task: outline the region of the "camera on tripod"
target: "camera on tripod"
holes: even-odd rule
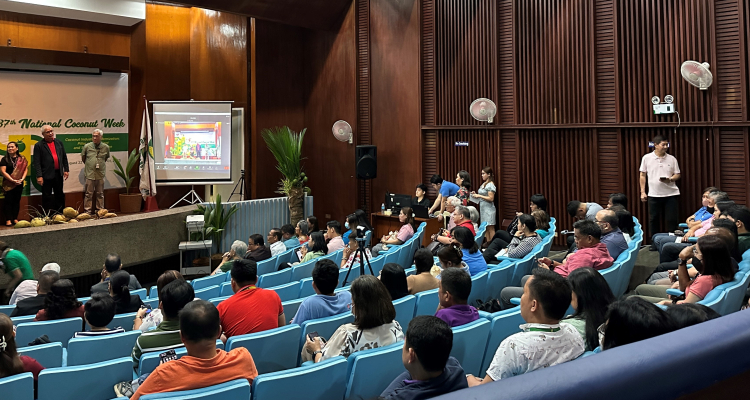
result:
[[[366,237],[366,227],[362,226],[358,226],[356,230],[356,239],[358,242],[363,241],[365,241]]]

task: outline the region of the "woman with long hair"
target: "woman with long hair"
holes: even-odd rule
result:
[[[138,311],[144,304],[139,295],[131,295],[129,288],[130,274],[127,272],[122,270],[118,270],[111,275],[109,281],[109,293],[115,303],[115,314],[129,313]]]
[[[405,243],[414,235],[414,218],[412,209],[409,207],[403,207],[399,214],[399,221],[402,225],[398,232],[394,235],[384,235],[381,239],[380,243],[376,245],[372,248],[372,253],[374,257],[377,257],[380,252],[386,251],[388,245],[401,245]]]
[[[296,226],[295,230],[295,234],[299,241],[302,246],[309,241],[309,223],[305,220],[300,220]]]
[[[302,360],[318,362],[339,355],[347,357],[356,352],[368,349],[384,347],[403,340],[404,336],[402,328],[399,323],[395,320],[396,312],[388,291],[383,283],[372,275],[363,275],[354,280],[351,287],[351,293],[352,297],[351,310],[355,318],[353,323],[344,324],[336,330],[327,343],[323,343],[318,336],[311,340],[308,336],[302,352]]]
[[[141,330],[142,332],[146,332],[159,325],[163,320],[163,316],[161,309],[157,308],[148,313],[146,308],[143,308],[138,311],[134,320],[133,330]],[[184,278],[179,271],[173,270],[168,270],[161,274],[157,280],[156,286],[157,288],[157,296],[160,298],[162,288],[174,280],[184,280]]]
[[[455,243],[459,245],[462,252],[462,260],[469,268],[469,273],[473,276],[488,270],[488,266],[476,242],[475,238],[469,229],[462,226],[458,226],[450,233]]]
[[[465,271],[466,273],[471,274],[469,267],[463,260],[463,252],[458,244],[452,244],[442,248],[438,253],[438,258],[440,262],[440,267],[434,268],[430,271],[435,278],[440,279],[442,270],[449,268],[459,268]]]
[[[597,328],[598,341],[602,351],[658,336],[675,330],[675,326],[668,313],[655,305],[639,297],[631,296],[624,300],[616,301],[610,305],[605,318],[605,322]]]
[[[549,232],[551,220],[549,216],[546,211],[539,209],[532,211],[531,216],[535,218],[536,224],[536,233],[543,239],[551,233]]]
[[[306,218],[309,228],[308,228],[310,233],[315,232],[320,230],[318,226],[318,220],[316,216],[311,215]]]
[[[616,300],[604,277],[597,271],[590,267],[575,269],[568,277],[572,290],[572,296],[571,305],[576,312],[562,321],[569,323],[577,329],[586,343],[585,351],[591,351],[599,345],[597,328],[604,322],[609,305]]]
[[[33,375],[35,390],[39,372],[45,368],[34,359],[27,356],[19,356],[15,339],[15,332],[12,320],[6,314],[0,314],[0,379],[30,371]]]
[[[328,249],[323,233],[319,231],[315,231],[310,236],[310,240],[307,246],[302,246],[300,250],[303,257],[299,262],[302,263],[324,256],[328,253]]]
[[[483,182],[476,192],[471,192],[472,200],[477,199],[479,203],[481,217],[481,221],[486,223],[485,239],[485,243],[489,243],[495,235],[496,213],[496,208],[494,202],[497,189],[494,183],[494,173],[492,168],[488,166],[482,169],[481,175]]]
[[[461,201],[461,205],[467,206],[472,186],[470,174],[464,170],[460,170],[457,174],[455,183],[459,186],[459,190],[455,196]]]
[[[51,290],[47,294],[45,300],[44,308],[37,313],[34,321],[41,321],[80,317],[83,321],[84,315],[84,308],[82,303],[77,299],[74,287],[73,282],[68,279],[60,279],[51,286]]]
[[[3,177],[3,181],[2,185],[5,196],[3,208],[6,220],[6,226],[10,226],[18,222],[18,217],[21,197],[28,168],[28,162],[24,156],[19,153],[17,143],[12,141],[7,144],[7,153],[0,161],[0,171]]]
[[[392,300],[396,300],[408,295],[409,294],[406,276],[404,269],[399,264],[393,263],[389,263],[384,265],[383,269],[380,272],[379,278],[386,287]]]
[[[498,229],[492,240],[501,239],[509,244],[513,237],[516,233],[518,229],[519,217],[525,212],[516,212],[516,217],[511,222],[506,230]],[[549,213],[548,208],[548,202],[544,195],[540,194],[535,194],[529,197],[529,212],[533,212],[537,210],[542,210]]]

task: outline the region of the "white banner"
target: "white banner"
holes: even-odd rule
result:
[[[127,162],[128,151],[128,75],[123,73],[104,73],[100,75],[87,75],[1,71],[0,76],[0,156],[5,155],[7,142],[18,141],[20,152],[27,158],[30,166],[23,195],[40,194],[41,188],[36,182],[32,150],[35,143],[42,140],[41,127],[50,124],[54,129],[57,139],[63,142],[68,158],[70,176],[64,185],[64,192],[83,192],[85,181],[81,151],[82,147],[91,140],[92,133],[96,128],[103,131],[103,142],[109,145],[112,156],[117,157],[124,166]],[[111,156],[106,164],[105,189],[124,187],[124,182],[114,174],[115,165]],[[135,169],[130,173],[137,174]]]

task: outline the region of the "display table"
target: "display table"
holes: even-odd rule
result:
[[[371,245],[379,243],[382,236],[387,234],[392,231],[397,231],[401,228],[401,224],[398,218],[398,214],[393,214],[390,216],[380,213],[371,213],[371,224],[374,230]],[[425,233],[422,245],[427,247],[431,242],[430,237],[434,234],[438,233],[439,229],[443,227],[443,223],[435,218],[424,219],[422,218],[415,218],[415,223],[417,226],[423,222],[426,222]]]

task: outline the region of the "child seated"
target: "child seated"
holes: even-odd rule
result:
[[[76,332],[74,337],[83,337],[100,336],[125,332],[124,328],[118,327],[114,329],[110,329],[106,326],[111,323],[115,315],[115,303],[113,298],[107,293],[94,293],[91,298],[84,306],[84,320],[92,330],[85,332]]]

